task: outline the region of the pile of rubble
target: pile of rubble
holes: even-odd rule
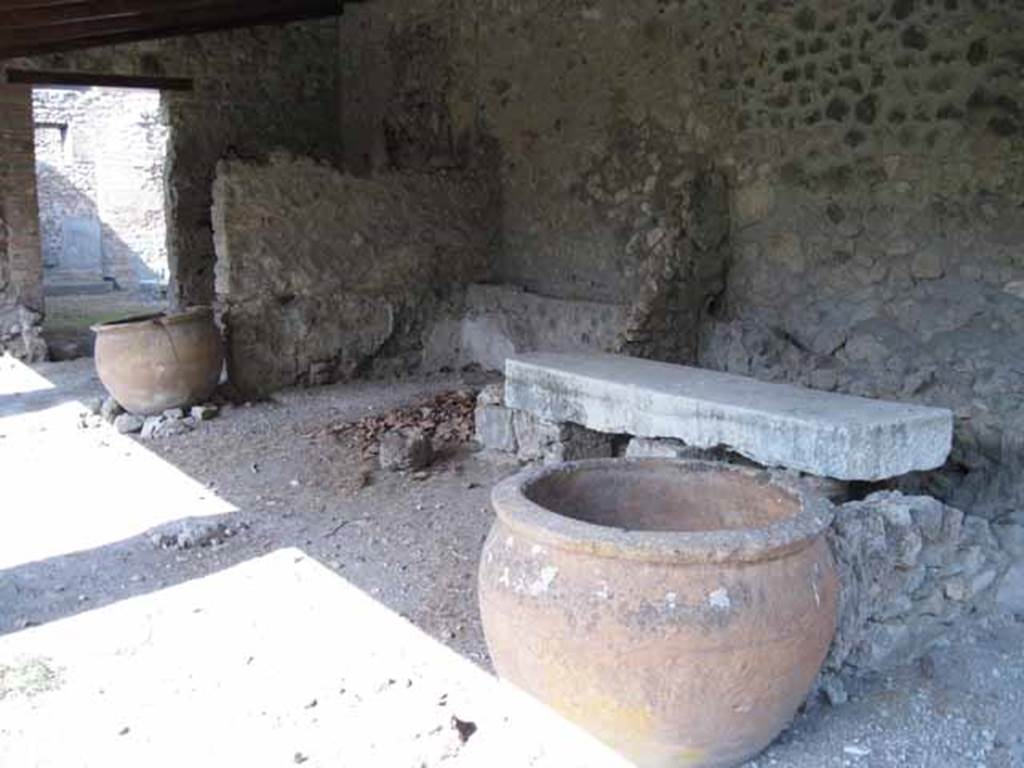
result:
[[[212,404],[204,404],[193,406],[188,410],[181,408],[168,409],[161,414],[148,416],[127,412],[111,396],[90,406],[90,410],[115,428],[121,434],[139,434],[142,439],[156,439],[185,434],[195,429],[203,422],[211,420],[219,414],[219,406]]]
[[[422,469],[430,464],[436,451],[473,440],[474,434],[474,414],[477,396],[472,390],[456,390],[442,393],[428,400],[382,413],[365,417],[357,421],[332,425],[316,434],[328,433],[338,437],[353,437],[359,445],[365,458],[378,457],[382,468],[393,470]]]

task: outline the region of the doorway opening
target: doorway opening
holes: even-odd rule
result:
[[[89,85],[34,86],[33,105],[40,236],[44,270],[45,321],[42,332],[54,360],[91,356],[93,347],[92,325],[134,315],[156,313],[166,308],[169,273],[165,184],[168,134],[160,90]]]

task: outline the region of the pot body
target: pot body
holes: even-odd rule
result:
[[[156,415],[168,409],[182,407],[203,401],[212,395],[219,381],[223,363],[223,348],[221,338],[210,308],[198,307],[179,314],[162,315],[96,326],[95,363],[100,380],[114,399],[128,411],[143,415]]]
[[[499,676],[519,686],[645,768],[737,765],[765,748],[785,726],[809,692],[832,642],[836,622],[838,581],[829,548],[822,535],[761,559],[747,557],[743,562],[699,562],[617,556],[614,547],[565,547],[521,524],[509,525],[500,512],[484,546],[479,576],[480,607],[488,647]]]

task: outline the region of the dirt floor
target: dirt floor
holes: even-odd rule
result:
[[[492,521],[487,495],[495,482],[520,468],[514,460],[476,452],[471,444],[453,448],[423,474],[382,472],[362,450],[358,432],[329,429],[443,392],[479,387],[484,381],[446,378],[387,383],[365,383],[283,393],[269,402],[230,407],[189,434],[148,442],[118,435],[81,405],[102,393],[89,360],[40,365],[33,372],[9,360],[0,362],[0,469],[3,473],[0,524],[0,766],[225,765],[604,765],[516,711],[517,704],[494,692],[476,608],[475,573],[480,546]],[[1024,623],[1007,616],[988,616],[952,628],[946,642],[922,663],[850,685],[851,701],[835,708],[816,700],[753,766],[1024,766]],[[191,538],[207,539],[202,546],[178,547]]]

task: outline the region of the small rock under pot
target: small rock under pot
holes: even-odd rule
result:
[[[120,434],[127,434],[138,433],[144,428],[146,418],[138,415],[127,413],[122,413],[114,419],[113,425]]]
[[[112,397],[107,396],[103,401],[100,407],[99,415],[108,423],[114,423],[117,417],[125,413],[125,409]]]

